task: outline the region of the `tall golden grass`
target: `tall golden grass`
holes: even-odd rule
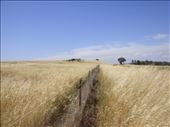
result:
[[[89,70],[95,67],[96,63],[89,63],[81,62],[83,63],[71,62],[70,63],[64,62],[54,62],[7,62],[1,63],[1,126],[4,127],[42,127],[44,123],[44,118],[50,109],[54,101],[62,95],[67,91],[73,87],[76,81],[87,74]]]
[[[98,92],[99,99],[97,119],[97,123],[98,127],[170,127],[170,97],[169,99],[170,93],[170,67],[141,66],[131,66],[125,65],[121,66],[117,65],[118,66],[108,65],[101,65],[101,72],[99,80],[101,84],[99,88],[99,94]]]
[[[162,127],[170,126],[170,86],[170,67],[142,66],[133,66],[129,65],[117,66],[102,64],[99,76],[100,85],[98,91],[99,102],[97,106],[97,127],[155,127],[157,126]],[[50,112],[56,100],[58,100],[58,105],[62,100],[62,96],[74,87],[74,84],[82,77],[87,75],[88,71],[95,67],[97,63],[91,62],[88,63],[84,62],[80,63],[76,62],[52,62],[54,61],[40,62],[5,62],[1,63],[1,127],[42,127],[44,124],[46,115]]]

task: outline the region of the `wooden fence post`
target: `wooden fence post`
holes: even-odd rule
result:
[[[80,83],[79,92],[79,106],[81,109],[81,91],[82,83],[82,79],[80,79]]]

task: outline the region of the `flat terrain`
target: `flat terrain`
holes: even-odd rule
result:
[[[162,127],[167,127],[170,125],[169,121],[170,117],[170,102],[169,98],[170,92],[170,67],[154,66],[116,65],[100,64],[100,70],[98,78],[100,86],[98,86],[97,93],[98,100],[97,105],[97,113],[96,122],[97,127],[153,127],[157,126]],[[59,108],[62,103],[63,99],[62,97],[71,94],[69,91],[74,87],[76,82],[81,78],[87,76],[89,70],[91,70],[99,63],[91,62],[71,62],[37,61],[33,62],[2,62],[1,65],[1,127],[43,127],[47,114],[50,114],[50,108]]]

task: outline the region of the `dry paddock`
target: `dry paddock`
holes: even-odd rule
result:
[[[81,123],[87,127],[93,126],[98,127],[169,127],[170,125],[169,121],[170,117],[170,102],[169,98],[170,94],[170,68],[168,67],[149,66],[115,65],[100,64],[100,70],[97,76],[98,87],[97,85],[95,92],[95,98],[91,100],[96,101],[94,110],[94,104],[88,98],[87,102],[93,106],[88,105],[84,106],[86,111],[83,111],[83,115]],[[11,63],[7,62],[5,63],[1,63],[1,127],[43,127],[47,118],[46,116],[50,116],[52,109],[57,110],[55,117],[63,115],[57,109],[67,110],[67,107],[62,107],[74,101],[75,84],[77,84],[82,77],[88,77],[88,71],[93,69],[98,63],[90,62],[17,62],[13,62]],[[91,115],[88,110],[93,110]]]

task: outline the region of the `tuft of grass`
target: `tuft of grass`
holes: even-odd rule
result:
[[[101,69],[100,80],[100,85],[98,93],[99,99],[98,107],[97,122],[98,127],[143,127],[168,126],[170,125],[169,121],[170,117],[170,103],[169,99],[170,91],[170,74],[169,67],[162,69],[158,67],[150,66],[120,66],[102,65]]]

